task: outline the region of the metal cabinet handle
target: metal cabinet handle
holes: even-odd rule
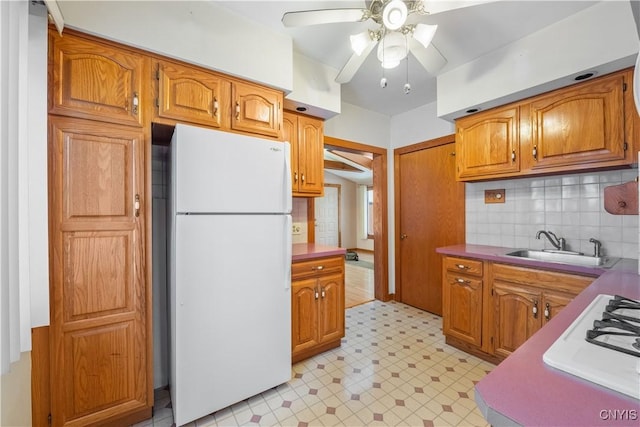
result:
[[[532,310],[533,316],[535,318],[537,318],[538,312],[538,303],[537,299],[534,303]]]
[[[456,264],[456,267],[459,269],[470,269],[470,267],[462,264]]]
[[[516,154],[515,150],[512,150],[512,153],[511,158],[512,162],[515,162],[516,158]]]
[[[213,115],[216,116],[218,115],[218,111],[219,105],[217,98],[214,98],[213,105]]]
[[[301,182],[304,183],[305,181],[305,177],[304,173],[301,173]]]
[[[461,278],[457,278],[455,279],[457,283],[463,284],[467,284],[467,285],[471,283],[471,281],[470,280],[466,280]]]
[[[298,178],[298,173],[296,170],[294,173],[294,182],[296,182],[297,184]]]
[[[322,298],[325,298],[326,294],[325,293],[325,288],[322,288],[321,293]]]
[[[140,198],[139,194],[137,194],[135,195],[134,204],[134,211],[135,217],[139,217],[140,209]]]
[[[135,116],[136,115],[138,114],[139,100],[138,93],[136,92],[134,92],[132,100],[132,112]]]
[[[532,152],[533,158],[533,159],[537,161],[538,160],[537,157],[537,146],[534,145]]]
[[[240,106],[239,102],[236,102],[236,120],[239,120],[240,118]]]
[[[550,307],[549,303],[546,303],[545,306],[544,315],[546,320],[549,320],[550,318]]]
[[[315,293],[315,299],[317,300],[319,297],[319,293],[317,288],[314,289]]]
[[[314,271],[320,271],[324,269],[324,266],[322,265],[318,265],[320,266],[315,266],[311,267],[311,270]]]

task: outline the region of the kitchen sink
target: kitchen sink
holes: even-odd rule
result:
[[[592,267],[610,268],[617,262],[619,261],[619,258],[611,257],[603,257],[587,256],[580,253],[564,251],[536,250],[526,249],[521,249],[506,254],[504,255],[515,257],[542,261]]]

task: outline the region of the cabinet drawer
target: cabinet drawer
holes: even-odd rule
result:
[[[465,258],[451,257],[445,257],[445,268],[449,271],[463,273],[469,275],[482,277],[483,273],[483,262],[478,260],[474,260]]]
[[[491,269],[493,280],[498,280],[505,281],[516,284],[521,284],[540,288],[566,292],[577,295],[596,279],[590,276],[582,276],[573,274],[534,269],[501,264],[493,264]]]
[[[344,261],[343,257],[331,257],[329,258],[320,258],[296,262],[292,264],[292,279],[296,279],[304,277],[321,275],[333,273],[342,273],[344,269]]]

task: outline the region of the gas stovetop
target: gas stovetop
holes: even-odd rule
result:
[[[623,297],[601,294],[596,297],[543,355],[543,359],[546,364],[597,384],[628,395],[640,400],[640,343],[639,339],[640,325],[640,302]]]
[[[622,296],[616,295],[607,304],[601,318],[593,321],[593,329],[586,330],[586,340],[593,344],[616,351],[622,352],[633,356],[640,357],[640,302]]]

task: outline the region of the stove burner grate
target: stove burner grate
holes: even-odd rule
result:
[[[640,316],[634,310],[640,310],[640,302],[621,296],[617,295],[610,300],[603,313],[601,320],[594,320],[593,325],[593,329],[587,330],[586,337],[587,342],[634,356],[640,357],[640,323]]]

